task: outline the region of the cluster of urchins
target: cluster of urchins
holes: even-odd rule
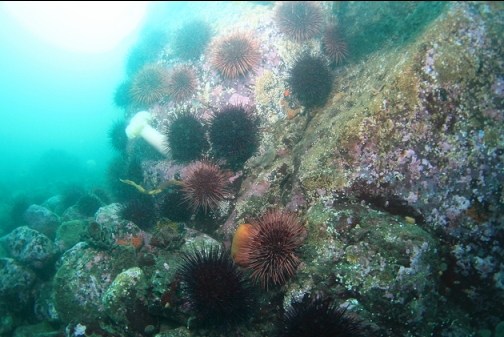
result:
[[[130,78],[122,83],[116,90],[114,101],[118,107],[138,109],[150,108],[154,103],[162,101],[167,97],[175,103],[183,103],[195,94],[198,84],[197,77],[198,67],[196,62],[203,54],[223,80],[232,80],[244,77],[257,69],[261,62],[260,44],[253,33],[238,30],[211,41],[214,33],[210,25],[204,21],[197,19],[187,23],[178,30],[171,39],[165,31],[156,31],[148,33],[131,51],[127,63],[127,72]],[[346,42],[342,39],[340,29],[333,23],[326,24],[321,6],[316,2],[298,1],[294,2],[283,2],[275,7],[274,21],[279,32],[286,38],[298,44],[303,44],[312,39],[321,39],[325,56],[313,56],[306,53],[298,57],[289,73],[288,87],[301,104],[308,108],[325,105],[331,91],[332,78],[326,61],[336,64],[343,61],[348,54]],[[164,60],[177,59],[184,61],[168,70],[157,61],[161,54]]]
[[[251,318],[257,315],[257,294],[253,284],[261,283],[263,289],[273,286],[281,286],[293,275],[300,262],[294,253],[304,241],[305,230],[296,214],[278,210],[271,210],[257,219],[251,219],[249,224],[243,224],[239,226],[234,237],[231,252],[215,247],[197,249],[192,253],[186,253],[178,270],[178,274],[184,299],[188,304],[198,326],[209,328],[224,329],[251,322]],[[333,300],[319,295],[305,295],[301,302],[292,303],[276,326],[276,336],[364,336],[364,328],[361,322],[353,316],[346,315],[346,308],[337,306]]]
[[[234,236],[231,253],[220,248],[207,247],[185,254],[177,274],[185,303],[189,304],[190,311],[199,326],[213,328],[227,328],[249,323],[257,308],[254,284],[260,283],[263,289],[284,285],[301,263],[294,253],[304,242],[306,232],[297,215],[276,209],[239,226]],[[163,134],[165,150],[173,161],[187,165],[181,172],[180,188],[165,197],[165,205],[179,205],[182,201],[191,212],[214,210],[229,192],[227,177],[217,164],[205,158],[211,157],[221,161],[227,168],[237,171],[256,152],[259,142],[259,122],[253,107],[228,105],[211,113],[212,117],[206,123],[188,108],[174,112]],[[116,92],[115,101],[119,107],[148,107],[168,96],[174,101],[180,103],[192,96],[196,89],[196,75],[191,67],[175,66],[170,74],[154,63],[167,42],[165,34],[151,34],[149,38],[137,46],[130,55],[127,67],[132,79],[122,84]],[[291,305],[278,325],[276,335],[281,336],[363,336],[362,324],[335,304],[332,299],[319,296],[306,296],[302,301]],[[298,2],[284,2],[276,7],[275,20],[280,32],[293,41],[301,43],[323,34],[324,51],[331,62],[340,63],[347,55],[346,45],[334,24],[324,28],[323,12],[317,3],[302,1]],[[294,95],[307,108],[325,105],[332,89],[332,77],[324,58],[304,54],[298,58],[290,71],[287,82]],[[224,79],[234,79],[245,76],[260,63],[257,41],[249,33],[237,32],[226,36],[212,44],[210,62]],[[197,60],[204,51],[212,35],[210,26],[200,21],[195,21],[181,28],[175,36],[172,48],[177,56],[183,60]],[[144,202],[151,196],[137,196],[126,201],[121,216],[136,223],[146,223],[145,214],[155,212],[156,207],[146,207]],[[109,133],[112,146],[125,154],[128,140],[124,132],[125,122],[114,123]],[[134,159],[118,165],[114,174],[109,174],[116,182],[119,171],[134,174],[141,182],[141,171]],[[163,214],[174,221],[184,221],[176,213]],[[118,184],[117,188],[126,186]]]
[[[253,317],[257,315],[257,290],[250,281],[251,279],[261,283],[263,288],[268,288],[269,284],[282,285],[294,272],[299,262],[294,253],[294,249],[300,246],[303,240],[303,228],[299,223],[299,219],[294,215],[278,211],[269,211],[261,218],[240,226],[234,238],[231,256],[228,251],[213,247],[197,250],[191,254],[185,254],[178,272],[185,300],[196,320],[197,325],[208,328],[224,329],[253,322]],[[314,296],[306,294],[302,301],[292,303],[285,313],[283,319],[276,321],[275,336],[363,336],[363,325],[357,318],[346,314],[346,308],[338,307],[333,299],[318,295]]]

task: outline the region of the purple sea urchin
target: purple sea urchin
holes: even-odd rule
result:
[[[255,107],[246,107],[242,106],[228,105],[215,114],[210,122],[209,133],[209,139],[212,144],[212,151],[215,157],[225,159],[227,166],[233,169],[240,169],[246,161],[256,152],[259,141],[259,121],[255,114]]]
[[[234,264],[227,251],[213,247],[205,249],[200,249],[191,254],[184,255],[182,264],[177,271],[182,282],[182,288],[192,311],[204,326],[215,327],[233,326],[246,321],[252,313],[255,301],[252,295],[253,291],[252,285],[247,280],[238,266]]]
[[[275,19],[280,31],[289,39],[298,42],[302,42],[321,34],[323,26],[323,15],[321,9],[316,3],[307,1],[287,1],[282,3],[276,8]]]
[[[209,24],[200,20],[195,20],[187,23],[176,32],[175,39],[173,45],[174,51],[181,59],[185,60],[198,59],[208,45],[212,35],[212,30]]]
[[[212,64],[224,78],[233,79],[243,76],[247,74],[259,65],[261,58],[258,48],[258,42],[252,38],[249,34],[242,32],[236,32],[222,38],[215,46],[213,50]]]
[[[287,81],[291,89],[293,94],[306,108],[319,107],[324,106],[328,99],[332,89],[332,76],[327,65],[325,60],[321,57],[316,57],[306,54],[298,58],[295,62],[294,66],[290,69]]]
[[[342,38],[340,30],[337,25],[331,23],[325,30],[323,37],[323,45],[325,54],[335,63],[340,63],[345,60],[348,53],[347,44],[343,38]]]
[[[147,65],[138,72],[133,79],[132,84],[130,88],[130,92],[133,103],[142,107],[149,107],[160,100],[168,94],[168,78],[166,70],[159,66],[155,65]]]
[[[235,259],[237,261],[247,269],[252,271],[251,277],[261,282],[262,286],[267,289],[270,283],[281,285],[285,283],[289,277],[293,275],[300,262],[298,258],[294,255],[294,251],[301,246],[304,240],[303,234],[304,230],[296,214],[276,210],[268,210],[266,214],[257,219],[250,219],[249,237],[243,242],[242,247],[236,254]]]
[[[130,91],[131,83],[131,82],[127,80],[123,82],[115,89],[113,100],[115,105],[115,106],[126,109],[132,102]]]
[[[108,135],[109,141],[113,149],[119,153],[124,154],[126,150],[128,142],[128,138],[125,131],[126,127],[126,122],[123,120],[116,120],[110,127],[108,131]]]
[[[175,102],[179,103],[184,101],[191,97],[195,93],[197,84],[196,77],[193,70],[185,66],[176,66],[170,73],[168,79],[168,94]]]
[[[120,216],[122,219],[131,221],[137,225],[140,229],[146,230],[150,229],[154,224],[157,218],[156,211],[153,199],[150,195],[143,195],[141,194],[136,197],[132,199],[127,201],[121,209]]]
[[[195,114],[191,113],[189,109],[188,109],[174,113],[173,118],[172,118],[164,133],[166,138],[167,147],[166,152],[170,152],[172,159],[178,162],[184,163],[200,159],[204,151],[208,149],[209,145],[205,133],[205,129],[200,120]]]
[[[346,309],[336,306],[331,298],[323,298],[319,296],[312,298],[305,295],[302,302],[292,303],[285,313],[283,321],[277,325],[278,330],[277,337],[331,337],[335,336],[356,337],[364,336],[362,324],[354,318],[346,314]]]
[[[216,208],[219,202],[225,199],[225,197],[229,192],[227,185],[228,181],[224,172],[220,170],[218,165],[206,160],[194,162],[182,170],[183,181],[184,185],[182,191],[185,194],[184,199],[189,202],[192,209],[196,210],[202,207],[205,213],[210,209],[212,210]]]

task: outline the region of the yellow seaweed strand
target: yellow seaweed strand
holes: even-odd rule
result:
[[[160,193],[165,189],[171,185],[174,185],[183,186],[183,182],[175,180],[170,180],[165,183],[161,186],[159,188],[148,191],[146,190],[140,185],[130,180],[128,180],[118,179],[122,182],[130,185],[134,187],[139,191],[144,194],[153,195]]]

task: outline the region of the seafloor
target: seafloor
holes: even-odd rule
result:
[[[176,57],[169,41],[154,62],[168,69],[182,62],[194,68],[198,82],[194,96],[180,104],[164,99],[149,107],[152,126],[161,130],[180,106],[192,107],[205,120],[213,115],[206,110],[229,103],[255,107],[260,121],[260,141],[256,152],[243,166],[228,173],[231,191],[215,210],[175,224],[164,218],[156,227],[142,229],[130,221],[120,220],[120,203],[103,204],[91,220],[74,208],[58,209],[55,201],[29,207],[17,228],[0,239],[3,250],[0,292],[0,336],[276,336],[275,327],[288,307],[308,294],[330,297],[365,327],[363,336],[503,336],[504,324],[504,101],[504,14],[502,2],[321,2],[325,22],[336,22],[349,50],[343,62],[329,62],[333,88],[324,106],[304,108],[289,89],[289,72],[300,55],[325,55],[319,36],[302,43],[288,40],[278,29],[274,14],[278,4],[267,2],[228,2],[204,4],[194,16],[209,21],[214,29],[213,42],[235,30],[246,31],[260,43],[261,63],[253,72],[235,80],[225,80],[211,65],[212,46],[197,60],[183,62]],[[176,274],[182,253],[207,244],[229,248],[237,226],[266,212],[270,207],[297,213],[307,234],[296,254],[301,263],[285,284],[257,290],[258,307],[242,325],[222,330],[200,326],[181,296]],[[130,139],[127,156],[140,158],[143,180],[134,182],[150,191],[179,176],[184,165],[146,151],[146,145]],[[133,104],[125,109],[125,119],[139,111]]]

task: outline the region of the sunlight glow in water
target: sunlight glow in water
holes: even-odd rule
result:
[[[145,14],[148,2],[138,1],[49,1],[34,2],[26,1],[21,2],[13,1],[7,1],[2,3],[10,14],[14,17],[29,31],[39,37],[63,49],[80,52],[94,53],[106,51],[114,48],[120,41],[131,33],[139,24]]]

